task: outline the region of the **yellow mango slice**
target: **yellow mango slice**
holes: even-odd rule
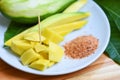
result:
[[[83,21],[78,21],[66,24],[54,27],[50,28],[52,30],[59,34],[64,36],[65,35],[73,31],[74,30],[76,30],[81,28],[88,22],[85,20],[81,20]]]
[[[54,43],[50,42],[49,45],[49,56],[48,54],[49,58],[50,61],[59,62],[62,58],[64,54],[64,52],[62,48],[58,45]]]
[[[30,67],[35,69],[42,70],[42,71],[46,69],[48,64],[49,64],[49,60],[44,59],[40,59],[38,60],[33,62],[29,65]]]
[[[53,16],[48,17],[47,19],[42,21],[41,24],[41,26],[45,24],[46,24],[46,27],[52,27],[65,24],[76,21],[82,19],[86,18],[91,15],[90,14],[89,12],[70,12],[68,13],[62,13],[62,15],[60,14],[56,14]],[[45,22],[48,21],[47,23]],[[59,19],[58,17],[59,15]],[[69,19],[68,17],[69,15]],[[76,15],[76,13],[77,13],[77,14]],[[63,17],[64,17],[64,18],[63,19]],[[52,19],[53,18],[55,19]]]
[[[14,38],[9,42],[10,41],[5,42],[5,45],[9,46],[10,48],[13,41],[14,41],[23,39],[23,35],[22,34],[20,35],[19,36]]]
[[[40,41],[40,37],[38,32],[30,32],[26,34],[25,33],[24,38],[25,40],[34,41],[40,42],[38,41]],[[45,39],[45,37],[41,36],[41,41],[44,41]]]
[[[36,60],[42,57],[37,53],[31,48],[32,49],[29,49],[22,54],[20,58],[21,61],[23,65],[27,65]]]
[[[24,51],[32,47],[29,41],[23,40],[15,40],[13,41],[12,42],[11,47],[12,51],[14,51],[17,55],[21,55]]]
[[[47,66],[50,67],[54,65],[55,63],[56,62],[50,61]]]
[[[31,46],[33,46],[33,48],[38,44],[40,44],[40,42],[38,42],[30,41]]]
[[[47,59],[48,59],[48,50],[44,51],[43,51],[39,53],[42,57],[42,58]]]
[[[88,12],[75,12],[73,13],[62,13],[51,16],[47,18],[41,22],[41,30],[42,30],[47,27],[51,27],[60,25],[72,22],[82,19],[86,18],[91,14]],[[38,32],[38,25],[36,25],[24,31],[17,35],[5,42],[5,45],[10,47],[11,46],[11,42],[16,39],[30,32]]]
[[[84,6],[85,6],[85,4],[89,1],[87,0],[79,0],[75,2],[66,9],[63,11],[63,13],[76,12],[81,8]]]
[[[39,43],[40,44],[35,45],[34,49],[35,49],[36,52],[48,51],[47,46],[43,45]]]
[[[47,40],[43,41],[46,45],[47,44],[51,41],[52,42],[57,43],[61,42],[64,38],[59,34],[54,31],[47,28],[45,28],[42,33],[42,34],[46,39]]]
[[[65,31],[58,33],[61,34],[63,36],[65,36],[71,32],[72,31]]]

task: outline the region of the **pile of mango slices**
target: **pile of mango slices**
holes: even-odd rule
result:
[[[41,44],[40,42],[38,29],[38,25],[35,26],[17,35],[6,42],[5,43],[6,46],[10,47],[12,51],[20,57],[20,60],[22,64],[38,70],[46,70],[44,69],[48,68],[61,61],[64,55],[64,50],[61,46],[57,45],[62,41],[64,40],[64,36],[65,36],[71,32],[78,29],[82,28],[83,26],[87,24],[87,20],[81,20],[79,19],[83,19],[89,16],[90,14],[88,12],[82,13],[76,13],[78,12],[72,13],[66,13],[71,10],[67,10],[69,11],[65,11],[65,13],[57,14],[52,16],[47,19],[42,21],[41,24],[42,29],[41,38]],[[72,8],[71,8],[72,10],[74,9]],[[77,4],[78,6],[78,1]],[[75,5],[74,3],[73,5]]]
[[[27,34],[26,34],[23,36],[21,36],[21,39],[16,40],[12,41],[11,48],[14,52],[20,56],[20,59],[24,66],[25,65],[29,65],[29,66],[40,70],[44,70],[46,68],[51,66],[57,62],[59,62],[60,61],[62,57],[64,52],[62,48],[56,44],[52,42],[48,42],[48,44],[42,44],[44,43],[40,44],[39,41],[39,34],[36,32],[32,32]],[[42,36],[41,39],[41,41],[45,41],[46,39],[46,38]]]
[[[66,24],[55,27],[47,28],[46,27],[43,31],[42,29],[41,40],[41,45],[39,41],[40,41],[39,36],[39,32],[31,32],[21,35],[20,36],[16,38],[11,40],[11,44],[7,44],[5,45],[9,45],[12,51],[16,54],[20,56],[20,61],[21,61],[23,65],[27,65],[32,68],[34,68],[40,70],[46,70],[44,69],[48,68],[57,63],[61,60],[64,54],[64,49],[62,49],[62,47],[57,44],[64,40],[64,36],[71,32],[72,31],[76,29],[79,29],[84,26],[87,22],[86,20],[82,20],[84,21],[79,21]]]

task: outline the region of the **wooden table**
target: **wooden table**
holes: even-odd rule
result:
[[[103,54],[98,60],[89,66],[83,69],[76,72],[64,75],[56,76],[43,76],[35,75],[23,72],[12,67],[7,64],[1,60],[0,61],[0,80],[120,80],[120,65],[118,65],[115,63],[105,55]]]

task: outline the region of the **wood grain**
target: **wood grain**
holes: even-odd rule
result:
[[[7,64],[1,60],[0,61],[0,80],[120,80],[120,66],[115,63],[105,55],[103,54],[99,59],[89,66],[83,69],[76,72],[64,75],[56,76],[43,76],[35,75],[23,72],[12,67]]]

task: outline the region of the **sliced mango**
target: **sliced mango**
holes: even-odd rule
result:
[[[40,70],[45,70],[47,67],[49,63],[49,60],[43,59],[39,59],[39,60],[32,62],[29,66],[32,68]]]
[[[21,55],[24,51],[32,47],[29,41],[23,40],[14,40],[13,42],[12,40],[11,48],[17,55]]]
[[[37,53],[31,48],[32,49],[29,49],[23,53],[21,57],[20,58],[20,59],[23,64],[23,65],[27,65],[36,60],[40,58],[41,58],[39,54]]]
[[[46,38],[41,35],[40,36],[38,32],[31,32],[26,34],[25,33],[24,38],[25,40],[34,41],[35,41],[39,42],[40,41],[40,37],[41,37],[41,41],[44,41],[45,39]]]
[[[41,22],[41,27],[42,27],[42,25],[46,25],[42,28],[50,27],[52,27],[65,24],[76,21],[82,19],[86,18],[91,15],[90,14],[89,12],[70,12],[68,13],[62,13],[56,14],[47,18]]]
[[[40,42],[30,41],[31,46],[33,46],[33,48],[38,44],[40,44]]]
[[[51,61],[58,62],[62,59],[64,52],[62,48],[58,45],[54,43],[50,42],[49,45],[49,60]]]
[[[47,46],[43,45],[39,43],[40,44],[35,45],[35,47],[34,48],[36,52],[40,52],[45,51],[47,52],[48,51]]]
[[[47,40],[43,41],[46,45],[47,44],[51,41],[52,42],[57,43],[61,42],[64,38],[59,34],[54,31],[47,28],[45,28],[42,33],[42,34],[46,39]]]
[[[5,45],[11,47],[12,41],[20,40],[23,39],[23,35],[22,34],[18,36],[13,38],[9,41],[9,39],[6,43],[5,41]]]
[[[47,66],[50,67],[54,65],[55,63],[56,62],[50,61]]]
[[[39,53],[42,57],[44,59],[48,59],[48,51],[43,51]]]
[[[47,27],[51,27],[60,25],[68,23],[73,22],[77,20],[84,19],[82,18],[86,18],[91,14],[88,12],[76,12],[72,13],[62,13],[56,14],[47,18],[41,22],[41,30],[42,30]],[[5,45],[10,47],[11,46],[11,42],[15,39],[16,39],[30,32],[38,32],[38,25],[36,25],[28,29],[17,35],[5,42]]]
[[[76,30],[81,28],[88,22],[85,20],[81,20],[83,21],[78,21],[66,24],[54,27],[50,28],[51,30],[55,31],[55,32],[60,34],[64,36],[65,35],[73,31],[74,30]]]
[[[72,4],[66,9],[63,11],[63,13],[76,12],[81,8],[84,6],[85,6],[85,4],[89,1],[87,0],[79,0],[77,1]]]

